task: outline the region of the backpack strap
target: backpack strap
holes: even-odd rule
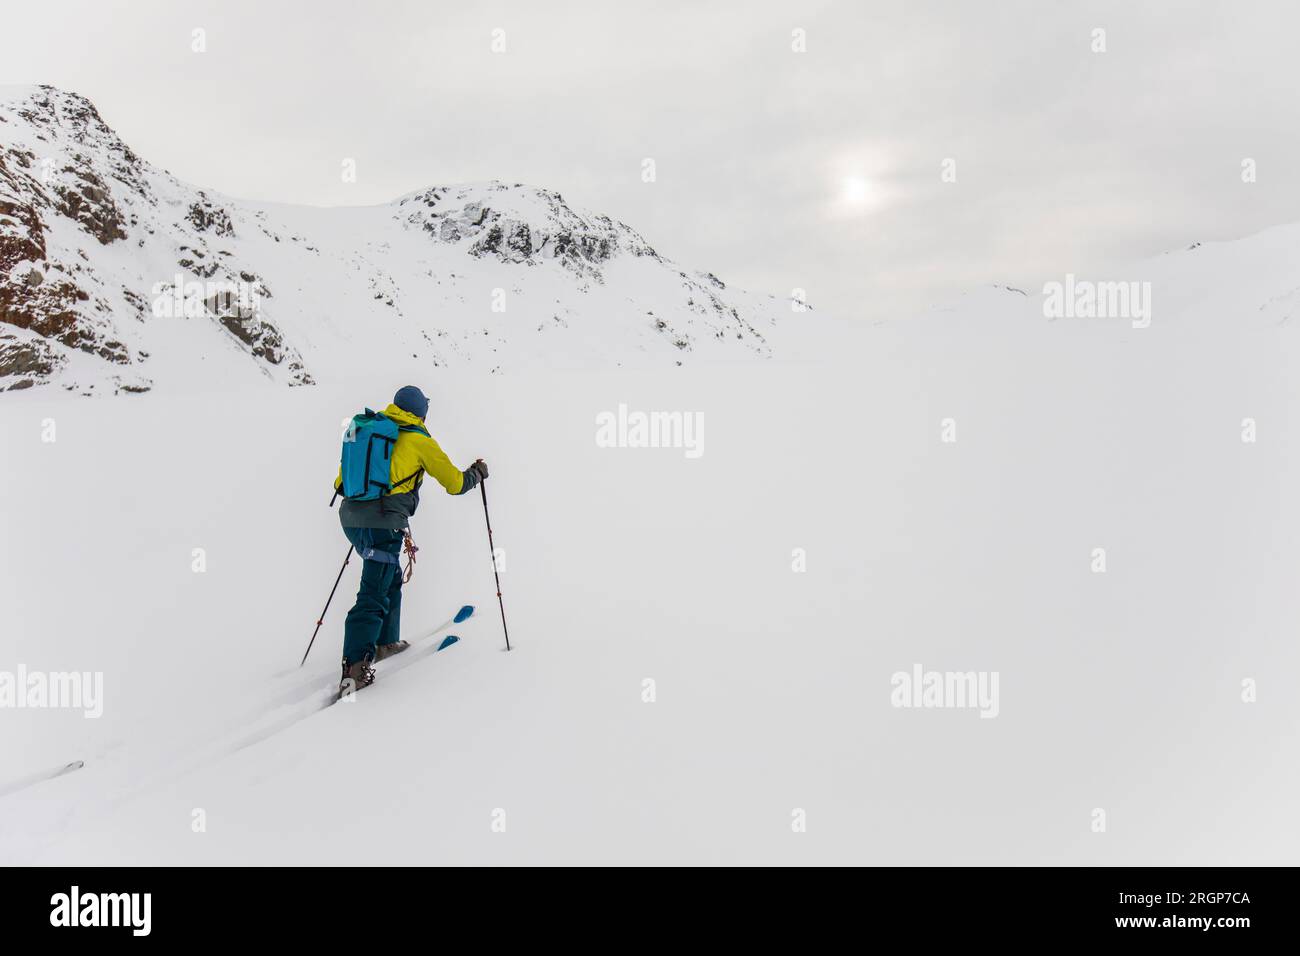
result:
[[[396,489],[410,481],[419,477],[423,471],[422,466],[410,475],[392,484],[390,488],[389,494],[396,493]],[[415,432],[431,438],[430,434],[423,426],[417,425],[399,425],[399,432]],[[415,487],[417,490],[420,483],[417,479]]]
[[[417,478],[423,471],[422,467],[415,472],[403,479],[392,484],[388,494],[392,494],[396,493],[396,489],[410,481]],[[418,481],[416,487],[418,487]]]

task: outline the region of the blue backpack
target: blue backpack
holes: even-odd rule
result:
[[[341,492],[344,498],[355,501],[374,500],[390,492],[395,485],[402,485],[419,475],[419,471],[394,484],[391,474],[391,459],[393,448],[401,431],[417,431],[428,434],[417,426],[403,426],[381,414],[366,408],[363,413],[354,416],[342,442],[341,463]]]

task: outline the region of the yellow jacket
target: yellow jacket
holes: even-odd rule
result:
[[[467,485],[466,473],[457,467],[424,428],[423,420],[393,404],[389,404],[382,413],[400,426],[420,429],[400,431],[393,448],[390,466],[391,489],[381,498],[370,501],[344,501],[340,509],[340,518],[345,527],[404,527],[418,504],[418,493],[425,474],[431,475],[451,496],[470,490],[475,484],[472,474]],[[342,474],[341,467],[334,483],[335,491],[341,490]]]

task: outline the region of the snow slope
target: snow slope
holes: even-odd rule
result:
[[[48,389],[10,395],[0,408],[6,535],[0,668],[103,670],[104,716],[53,710],[0,711],[4,785],[28,782],[0,799],[0,861],[50,863],[578,863],[1287,863],[1300,849],[1292,819],[1300,782],[1294,759],[1300,523],[1295,334],[1289,326],[1142,335],[1123,324],[1055,323],[1025,334],[997,291],[922,324],[879,325],[822,363],[496,376],[448,369],[430,380],[432,430],[459,463],[485,456],[514,652],[503,652],[479,499],[427,495],[414,523],[422,557],[403,612],[407,634],[443,620],[464,600],[480,606],[455,647],[405,668],[345,705],[298,719],[299,685],[330,682],[358,569],[351,566],[303,676],[294,670],[346,546],[326,505],[341,419],[393,390],[386,374],[311,389],[151,393],[126,402],[88,402]],[[891,674],[913,667],[1000,673],[1000,715],[891,707]],[[596,446],[595,415],[618,406],[703,412],[705,453]],[[75,760],[85,767],[33,785],[30,778]],[[236,449],[274,471],[274,492]],[[1246,416],[1259,422],[1257,443],[1239,440]],[[1091,571],[1095,547],[1107,548],[1107,573]],[[1107,833],[1091,832],[1094,808],[1107,811]],[[1258,681],[1258,702],[1240,700],[1246,678]],[[807,812],[807,833],[791,832],[794,811]],[[794,548],[806,549],[807,571],[792,571]],[[206,572],[193,572],[193,549],[205,549]],[[949,417],[959,440],[939,440]]]
[[[1142,260],[1111,273],[1075,276],[1075,282],[1146,284],[1151,306],[1150,325],[1135,329],[1133,320],[1071,317],[1051,318],[1044,316],[1044,289],[991,286],[976,290],[961,299],[935,307],[918,318],[945,337],[966,332],[979,337],[1004,331],[1035,342],[1050,341],[1062,335],[1117,336],[1136,343],[1150,338],[1183,340],[1218,335],[1248,335],[1293,328],[1300,322],[1300,224],[1286,224],[1235,240],[1194,242],[1187,247]],[[1064,284],[1065,273],[1048,279]]]
[[[1,403],[0,671],[103,673],[103,712],[0,708],[0,863],[509,863],[1284,864],[1296,860],[1297,618],[1300,614],[1300,385],[1295,307],[1300,281],[1297,226],[1168,254],[1094,280],[1150,282],[1151,320],[1045,317],[1040,289],[986,288],[914,320],[855,330],[761,325],[771,359],[755,337],[729,338],[728,310],[676,311],[705,362],[687,361],[640,306],[713,288],[719,304],[741,301],[694,273],[681,276],[617,224],[583,216],[587,254],[558,252],[559,197],[494,185],[427,191],[378,209],[309,210],[205,200],[96,137],[94,121],[68,98],[55,98],[60,137],[90,136],[104,188],[70,173],[45,198],[72,211],[43,218],[43,314],[72,316],[44,333],[5,325],[0,347],[61,387],[11,390]],[[321,710],[359,568],[351,564],[306,669],[296,665],[347,547],[327,506],[343,420],[413,381],[432,395],[431,430],[459,464],[484,456],[515,651],[503,652],[479,499],[426,495],[413,527],[423,551],[402,618],[409,637],[476,603],[456,646],[388,674],[351,704]],[[218,319],[122,320],[121,280],[171,269],[182,244],[256,273],[273,294],[242,338]],[[999,674],[999,714],[893,707],[891,678],[914,668]],[[601,446],[596,418],[619,408],[703,415],[703,451]],[[85,237],[115,228],[104,189],[142,246]],[[84,402],[79,393],[148,387],[127,401]],[[494,287],[507,289],[508,311],[483,317]],[[224,213],[240,243],[222,258]],[[573,311],[547,327],[552,296]]]
[[[538,365],[565,367],[672,366],[694,361],[748,361],[798,353],[802,328],[817,321],[788,301],[731,288],[714,275],[675,265],[626,224],[570,206],[555,191],[495,182],[430,188],[378,207],[311,208],[241,201],[184,183],[133,153],[83,97],[48,87],[0,87],[0,391],[51,383],[84,394],[132,392],[203,382],[237,384],[263,379],[292,386],[332,380],[352,369],[403,363],[424,371],[463,365],[495,371]]]

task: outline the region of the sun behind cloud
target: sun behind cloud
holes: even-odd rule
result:
[[[862,206],[869,205],[873,198],[874,192],[871,182],[864,177],[856,176],[844,177],[841,190],[841,201],[845,204],[851,206]]]

